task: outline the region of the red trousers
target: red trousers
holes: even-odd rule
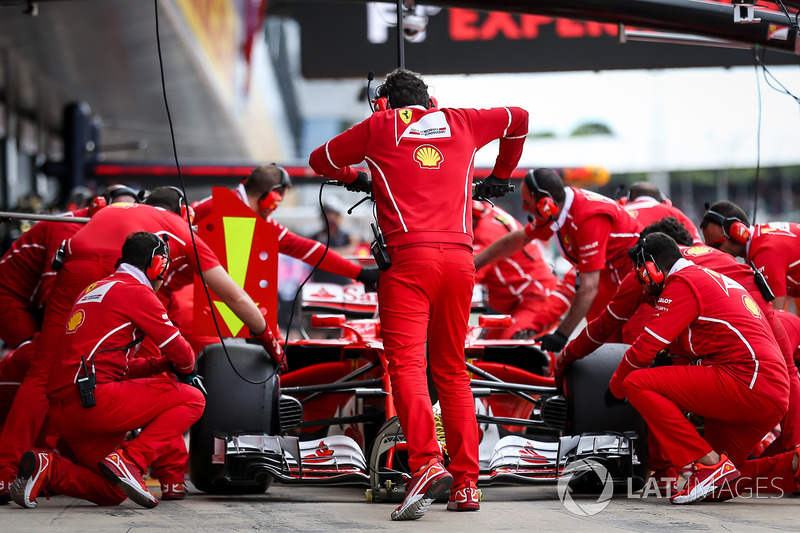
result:
[[[0,339],[11,348],[15,348],[38,332],[41,326],[39,318],[34,315],[33,308],[33,304],[20,300],[17,296],[5,293],[0,290]]]
[[[37,346],[36,354],[33,358],[27,374],[15,397],[0,438],[0,479],[14,478],[22,455],[33,447],[34,440],[38,434],[44,422],[49,406],[46,394],[51,369],[58,354],[58,343],[64,332],[69,313],[79,293],[91,283],[101,279],[110,273],[106,271],[102,258],[93,261],[81,260],[72,260],[67,262],[59,273],[47,301],[45,315]]]
[[[49,488],[59,494],[88,500],[99,505],[117,505],[126,498],[125,494],[98,472],[98,462],[118,447],[122,447],[127,457],[138,465],[142,472],[162,454],[174,447],[175,443],[202,414],[205,402],[201,392],[192,386],[174,382],[164,377],[159,377],[99,384],[95,390],[96,406],[92,408],[83,408],[76,391],[68,390],[50,399],[50,417],[57,432],[73,451],[75,463],[61,456],[55,456]],[[139,428],[143,429],[135,439],[123,443],[126,432]]]
[[[777,390],[773,397],[755,392],[717,366],[674,365],[633,371],[626,378],[623,384],[628,401],[641,413],[648,425],[650,437],[668,461],[678,469],[696,461],[711,451],[726,453],[735,465],[741,465],[764,435],[780,421],[788,405],[788,394],[786,390]],[[704,438],[699,435],[695,427],[684,416],[684,410],[705,417]]]
[[[10,353],[0,361],[0,428],[4,424],[18,389],[27,372],[35,352],[35,348],[33,340],[22,344],[16,349]]]
[[[533,294],[526,294],[523,300],[513,306],[503,309],[498,307],[497,311],[511,315],[513,322],[511,327],[500,329],[489,329],[485,338],[490,339],[509,339],[520,330],[533,329],[538,333],[545,333],[557,325],[562,314],[568,309],[569,305],[563,300],[546,292],[538,292]]]
[[[378,288],[381,328],[395,406],[408,446],[410,468],[414,472],[434,457],[441,457],[440,449],[436,439],[434,421],[427,384],[425,346],[427,340],[431,371],[440,401],[448,455],[450,459],[449,469],[456,484],[468,480],[477,481],[479,471],[478,456],[479,435],[474,403],[464,357],[464,346],[468,324],[475,271],[471,249],[462,245],[434,244],[402,247],[390,250],[393,264],[390,269],[381,273]]]

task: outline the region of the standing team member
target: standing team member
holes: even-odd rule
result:
[[[404,502],[392,514],[392,520],[417,519],[424,515],[431,502],[453,485],[448,508],[457,512],[480,509],[476,485],[478,474],[478,426],[463,352],[475,275],[472,250],[471,190],[475,151],[495,139],[499,139],[499,153],[492,173],[475,188],[478,197],[501,196],[520,157],[527,132],[528,113],[523,109],[512,107],[485,109],[435,108],[421,76],[401,68],[390,73],[378,90],[378,112],[311,152],[309,164],[320,175],[344,182],[349,190],[374,193],[378,222],[386,241],[391,266],[380,274],[378,294],[382,333],[396,409],[408,446],[412,475]],[[427,337],[432,377],[438,391],[450,461],[449,472],[444,468],[441,449],[436,439],[433,414],[427,387],[425,349]],[[366,160],[374,180],[350,167]]]
[[[209,288],[228,305],[250,330],[252,336],[262,343],[272,358],[277,362],[282,358],[279,347],[261,312],[244,290],[235,283],[221,266],[218,259],[203,241],[191,235],[185,213],[186,204],[179,191],[171,187],[161,187],[154,190],[147,198],[144,204],[113,204],[96,213],[87,224],[70,239],[63,267],[59,271],[46,305],[45,316],[36,351],[27,374],[15,397],[0,439],[0,479],[12,479],[22,454],[30,449],[42,425],[47,412],[47,393],[50,370],[58,356],[57,347],[76,297],[87,285],[112,273],[121,248],[127,236],[134,231],[146,231],[169,236],[170,255],[189,262],[193,271],[202,271]],[[193,242],[197,245],[199,263],[196,258]]]
[[[670,499],[675,504],[693,503],[734,482],[740,475],[738,470],[758,443],[781,419],[789,403],[789,385],[784,358],[759,307],[748,292],[732,279],[685,259],[674,240],[661,232],[642,237],[631,251],[637,274],[642,281],[644,290],[657,299],[657,314],[627,351],[610,381],[610,392],[618,398],[627,398],[648,423],[649,436],[677,471],[691,464],[692,474],[684,488]],[[792,470],[795,451],[764,460],[770,467],[758,472],[773,479],[772,487],[795,491],[797,486]],[[700,364],[649,367],[656,354],[672,342],[679,347],[681,353],[694,355]],[[683,410],[705,417],[705,430],[702,438],[684,415]]]
[[[775,309],[784,309],[787,296],[800,297],[800,224],[784,222],[775,222],[751,226],[747,216],[740,207],[730,201],[718,201],[709,207],[703,217],[701,228],[706,244],[736,257],[740,257],[763,274],[776,298],[772,302]]]
[[[632,265],[626,251],[636,244],[641,224],[624,211],[618,203],[604,196],[588,191],[564,186],[560,176],[552,170],[542,168],[529,171],[524,178],[521,194],[524,210],[533,214],[534,220],[523,229],[510,233],[493,244],[476,257],[475,263],[477,268],[517,252],[532,239],[547,241],[555,235],[562,255],[578,270],[579,285],[569,310],[555,331],[539,338],[543,350],[559,353],[564,347],[570,335],[584,317],[591,320],[601,312],[616,291],[617,287]]]
[[[547,331],[558,323],[561,316],[568,308],[574,296],[574,276],[572,286],[566,285],[566,290],[560,285],[560,281],[543,258],[538,244],[530,243],[510,257],[476,271],[476,282],[485,285],[488,295],[488,303],[494,312],[512,315],[512,326],[499,330],[490,329],[485,338],[518,338],[522,335],[533,336]],[[511,232],[522,229],[520,223],[503,210],[486,202],[475,200],[472,209],[473,218],[474,250],[478,253],[496,240]]]
[[[175,382],[163,374],[167,369],[179,374],[191,374],[195,363],[194,352],[166,316],[166,311],[155,296],[169,263],[169,249],[162,239],[152,233],[136,232],[125,239],[118,268],[113,274],[88,286],[72,307],[59,348],[60,357],[55,363],[52,372],[49,415],[56,430],[74,454],[75,462],[55,453],[28,451],[22,456],[17,477],[10,490],[12,499],[22,507],[37,507],[36,497],[44,490],[53,490],[59,494],[88,500],[100,505],[117,505],[127,497],[145,508],[155,507],[159,502],[149,491],[143,479],[147,466],[177,438],[181,437],[202,414],[205,403],[202,393],[192,386]],[[161,349],[162,357],[149,359],[134,358],[135,345],[148,336]],[[141,432],[132,440],[124,442],[126,432],[141,428]]]
[[[628,201],[623,205],[624,209],[641,223],[643,227],[666,217],[674,217],[688,230],[695,242],[703,242],[700,233],[692,221],[680,210],[669,202],[663,195],[658,187],[648,182],[636,182],[630,186],[627,197]]]

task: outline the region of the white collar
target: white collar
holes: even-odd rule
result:
[[[560,211],[558,219],[552,223],[550,227],[553,231],[557,231],[562,228],[566,221],[567,215],[570,209],[575,197],[575,193],[571,187],[564,187],[565,195],[565,200],[563,205]]]
[[[694,262],[686,259],[682,257],[675,262],[669,272],[668,276],[673,274],[687,267],[695,264]]]
[[[121,263],[119,267],[115,273],[122,273],[127,274],[133,277],[142,284],[148,287],[153,288],[151,283],[143,272],[138,268],[128,263]]]
[[[239,197],[243,202],[249,206],[248,197],[243,183],[240,183],[235,191]]]

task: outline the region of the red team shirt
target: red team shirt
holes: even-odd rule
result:
[[[761,309],[747,290],[730,278],[681,258],[676,262],[668,276],[662,293],[657,302],[656,313],[643,332],[626,352],[612,381],[612,390],[619,386],[630,370],[649,367],[656,353],[674,342],[682,354],[691,355],[703,365],[716,365],[755,392],[767,397],[785,400],[788,396],[789,387],[785,361]]]
[[[694,241],[699,243],[703,241],[702,237],[694,224],[682,211],[668,203],[660,202],[654,198],[647,196],[641,196],[632,201],[625,203],[624,208],[631,216],[635,218],[645,227],[652,223],[667,217],[675,217],[686,229],[691,234]]]
[[[478,271],[476,277],[476,283],[480,283],[487,287],[489,298],[489,305],[498,312],[507,313],[529,295],[547,296],[550,290],[557,286],[558,280],[542,257],[539,247],[536,243],[531,242],[510,257],[497,262]],[[521,224],[501,208],[488,206],[478,219],[474,232],[474,251],[476,255],[486,247],[508,233],[521,229]]]
[[[783,222],[774,222],[757,225],[751,228],[753,235],[746,247],[747,262],[752,262],[759,271],[763,274],[776,297],[788,296],[795,297],[800,297],[800,224]]]
[[[125,348],[144,335],[150,338],[161,351],[162,356],[173,363],[177,370],[188,374],[194,366],[194,352],[168,318],[166,311],[158,300],[148,280],[139,269],[124,263],[114,274],[90,285],[77,300],[68,319],[59,349],[62,356],[53,370],[51,382],[51,391],[57,393],[74,385],[78,376],[82,356],[95,370],[98,384],[141,376],[146,373],[134,365],[148,365],[155,370],[162,371],[166,369],[153,367],[154,361],[135,359],[136,346]]]
[[[400,109],[377,112],[313,151],[310,157],[310,166],[321,175],[347,183],[354,182],[358,172],[349,166],[366,161],[370,170],[376,203],[388,207],[377,212],[379,225],[389,246],[434,242],[457,243],[472,247],[471,189],[475,152],[491,141],[500,138],[499,153],[493,169],[494,177],[508,179],[519,160],[527,133],[527,111],[514,107],[485,109],[437,108],[426,109],[422,106],[411,106]]]

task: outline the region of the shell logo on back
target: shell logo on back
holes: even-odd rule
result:
[[[67,324],[66,333],[69,334],[75,333],[79,326],[84,322],[85,314],[83,310],[78,310],[72,314],[68,320]]]
[[[443,159],[443,155],[439,149],[431,145],[426,144],[418,147],[413,153],[413,157],[422,169],[439,169]]]

